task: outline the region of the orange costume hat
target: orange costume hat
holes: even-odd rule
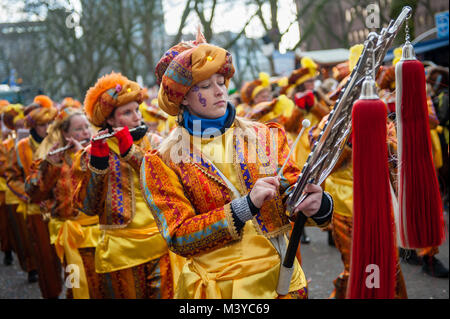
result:
[[[78,100],[71,98],[73,97],[67,97],[65,98],[64,98],[60,105],[60,110],[61,110],[68,107],[79,109],[83,108],[82,107],[82,105]]]
[[[161,109],[170,115],[174,116],[179,114],[181,109],[180,105],[184,97],[189,91],[196,84],[209,78],[216,73],[222,74],[225,78],[225,84],[228,88],[229,80],[234,74],[234,68],[232,62],[231,54],[224,49],[207,43],[200,31],[198,31],[197,40],[190,42],[183,42],[176,45],[166,52],[157,64],[155,73],[160,88],[158,94],[158,104]]]
[[[268,74],[263,72],[262,72],[260,73],[259,74],[259,78],[255,80],[250,82],[246,82],[243,86],[241,90],[241,96],[242,102],[250,105],[252,101],[261,91],[265,89],[269,89],[270,91],[270,78]]]
[[[90,122],[94,125],[98,127],[104,126],[108,117],[113,113],[114,109],[134,101],[140,104],[148,97],[147,89],[140,87],[138,83],[129,80],[124,76],[119,73],[113,72],[98,79],[95,85],[88,90],[84,102],[85,111]]]
[[[317,64],[309,57],[303,57],[301,60],[301,68],[294,70],[288,78],[288,84],[281,90],[280,94],[287,94],[294,88],[299,85],[300,85],[308,80],[313,79],[319,75],[318,68]]]
[[[58,112],[57,108],[53,107],[53,101],[47,96],[43,95],[39,95],[34,98],[34,102],[27,106],[24,111],[25,119],[25,127],[31,128],[48,123],[54,120]]]
[[[9,101],[5,100],[0,100],[0,110],[4,108],[4,107],[9,105],[10,104]]]

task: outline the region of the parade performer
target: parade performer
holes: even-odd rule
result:
[[[157,105],[157,99],[153,100],[148,105],[145,101],[139,105],[139,109],[142,115],[143,120],[149,128],[149,132],[159,135],[162,137],[168,136],[167,135],[170,130],[170,122],[168,117]]]
[[[173,271],[168,248],[156,225],[156,222],[145,203],[139,187],[139,169],[144,152],[157,147],[161,137],[147,132],[147,127],[141,128],[142,120],[138,107],[147,97],[146,89],[142,89],[137,83],[129,80],[124,76],[114,72],[100,78],[94,86],[90,88],[85,97],[84,106],[89,121],[95,126],[101,128],[94,138],[107,133],[114,133],[114,138],[94,140],[89,147],[75,158],[73,169],[80,178],[75,194],[76,207],[89,216],[98,215],[100,228],[102,235],[96,248],[95,259],[95,270],[102,275],[103,279],[108,285],[108,298],[173,298]]]
[[[318,124],[325,115],[329,113],[329,109],[318,102],[318,99],[313,95],[314,81],[318,74],[317,65],[310,57],[304,57],[300,60],[302,66],[298,69],[294,70],[288,79],[288,84],[281,90],[280,94],[285,94],[294,101],[297,107],[293,111],[291,117],[285,120],[284,126],[288,134],[288,138],[293,141],[301,129],[301,124],[304,119],[308,119],[313,126]],[[305,131],[296,147],[293,157],[295,162],[299,167],[303,166],[311,150],[309,143],[308,131]]]
[[[301,67],[293,71],[289,77],[286,85],[281,89],[280,94],[286,94],[286,96],[293,100],[296,106],[293,109],[290,117],[284,117],[282,123],[287,133],[289,145],[294,142],[302,127],[301,124],[305,118],[310,121],[311,125],[316,125],[329,111],[328,107],[321,104],[314,94],[314,81],[319,74],[317,65],[310,57],[303,57],[301,60]],[[293,160],[299,167],[303,167],[311,150],[309,140],[308,131],[305,130],[295,148],[293,152]],[[306,244],[310,244],[310,239],[305,229],[302,232],[301,243]]]
[[[241,104],[236,106],[236,112],[237,116],[247,117],[252,110],[254,106],[262,102],[269,102],[273,100],[272,96],[270,78],[268,74],[264,72],[260,72],[258,79],[245,83],[241,89]]]
[[[158,150],[146,154],[141,170],[141,183],[145,198],[170,249],[177,254],[188,258],[178,281],[175,298],[307,298],[307,281],[297,260],[288,295],[278,296],[276,290],[280,265],[280,255],[285,254],[286,244],[285,235],[291,228],[282,199],[289,194],[300,173],[299,168],[290,160],[278,179],[276,175],[289,153],[285,132],[279,124],[266,125],[236,117],[235,107],[227,100],[227,86],[234,72],[230,53],[219,47],[208,44],[199,31],[196,41],[180,43],[167,51],[155,68],[160,89],[158,97],[159,105],[166,113],[179,116],[179,125],[164,141]],[[313,217],[320,226],[327,225],[332,209],[332,200],[317,185],[308,185],[309,197],[296,210]]]
[[[328,97],[330,100],[335,102],[338,98],[349,77],[350,77],[351,71],[355,68],[364,46],[363,44],[357,44],[350,47],[349,52],[349,57],[348,61],[338,65],[333,68],[333,75],[334,79],[338,81],[337,87],[333,90],[329,92]]]
[[[44,220],[39,205],[31,203],[29,195],[25,192],[25,182],[27,177],[31,172],[32,161],[36,159],[36,151],[43,139],[46,137],[48,125],[52,122],[58,112],[50,98],[44,95],[40,95],[35,97],[34,101],[24,109],[24,116],[25,126],[30,129],[30,136],[19,141],[13,154],[10,165],[7,170],[7,185],[21,200],[18,210],[23,212],[26,219],[27,226],[30,232],[33,247],[38,264],[39,281],[39,285],[43,298],[58,298],[62,290],[61,265],[56,255],[54,247],[50,242],[50,238],[48,226],[48,220]]]
[[[11,222],[8,216],[8,213],[6,209],[5,201],[6,181],[4,175],[5,169],[7,164],[6,161],[7,155],[5,146],[3,144],[3,136],[5,131],[3,121],[0,121],[0,126],[2,135],[0,137],[0,250],[4,253],[3,263],[6,267],[12,264],[13,258],[12,251],[13,253],[13,238]],[[6,100],[0,100],[0,115],[1,117],[4,111],[10,103]]]
[[[71,170],[75,155],[79,151],[83,149],[84,145],[90,141],[91,135],[91,126],[81,109],[67,107],[60,110],[55,120],[48,129],[48,134],[37,150],[37,160],[33,162],[30,174],[27,178],[25,187],[31,201],[43,204],[48,210],[51,242],[55,247],[57,255],[65,266],[65,274],[69,274],[76,265],[76,273],[80,275],[77,279],[77,285],[67,289],[67,295],[76,299],[100,299],[105,295],[100,276],[95,271],[95,248],[99,239],[100,233],[98,226],[98,216],[88,216],[73,207],[74,191],[78,180]],[[56,155],[51,153],[60,150]]]
[[[28,274],[28,282],[33,283],[38,281],[37,262],[36,255],[32,246],[32,241],[30,233],[26,225],[25,215],[23,211],[16,211],[22,201],[10,188],[6,182],[5,195],[5,205],[8,215],[12,231],[14,250],[18,258],[21,269]],[[4,140],[2,144],[4,151],[1,161],[5,163],[6,167],[3,175],[6,181],[8,168],[12,164],[12,159],[15,155],[16,144],[19,140],[17,131],[23,128],[24,124],[24,118],[23,107],[20,103],[7,106],[3,113],[3,123],[11,132],[8,138]]]
[[[253,120],[256,120],[262,123],[274,122],[278,123],[282,123],[286,118],[290,118],[292,114],[293,110],[295,106],[293,101],[284,95],[281,95],[269,101],[261,102],[255,105],[249,112],[246,117]]]

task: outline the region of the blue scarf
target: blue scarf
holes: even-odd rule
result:
[[[185,108],[183,115],[183,125],[188,131],[191,135],[200,136],[204,134],[207,129],[210,133],[215,131],[219,131],[223,134],[227,128],[231,127],[232,123],[234,122],[235,114],[236,114],[234,106],[228,102],[227,106],[227,110],[225,114],[221,117],[214,119],[207,119],[196,116],[189,113]],[[201,126],[197,122],[195,127],[196,131],[194,131],[194,121],[199,121],[200,121]],[[200,128],[200,131],[197,130]]]

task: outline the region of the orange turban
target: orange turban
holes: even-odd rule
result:
[[[61,110],[68,107],[74,108],[81,109],[82,107],[81,103],[77,100],[72,98],[73,97],[65,97],[61,103],[60,108]]]
[[[209,78],[216,73],[222,74],[225,78],[226,87],[228,87],[229,81],[234,74],[234,69],[232,62],[231,54],[224,49],[207,43],[202,34],[198,32],[196,41],[185,43],[180,43],[168,50],[157,65],[156,70],[157,81],[161,84],[158,96],[158,104],[160,108],[170,115],[175,116],[180,112],[180,105],[184,97],[194,85]]]
[[[42,125],[51,122],[57,116],[58,110],[53,106],[53,102],[48,96],[42,95],[37,95],[34,100],[33,103],[27,106],[24,111],[25,119],[25,126],[29,128],[33,128],[37,125]]]
[[[119,73],[113,72],[98,79],[95,85],[88,90],[84,102],[85,111],[90,122],[97,127],[101,127],[105,125],[106,120],[112,113],[114,109],[126,104],[134,101],[140,104],[148,98],[147,89],[140,87],[138,83],[129,80],[124,76]]]

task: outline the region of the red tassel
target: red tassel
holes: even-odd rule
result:
[[[358,299],[369,299],[393,298],[395,289],[396,259],[396,247],[394,237],[395,228],[392,210],[388,166],[387,135],[387,112],[385,104],[379,99],[366,100],[360,99],[354,104],[352,113],[353,145],[353,188],[354,192],[353,215],[352,246],[349,283],[347,293],[347,298]]]
[[[443,210],[438,183],[432,157],[430,133],[426,95],[425,73],[422,63],[417,60],[402,60],[396,65],[398,140],[399,166],[399,189],[398,193],[399,211],[399,221],[400,245],[406,248],[421,248],[441,245],[445,237],[443,215]]]

